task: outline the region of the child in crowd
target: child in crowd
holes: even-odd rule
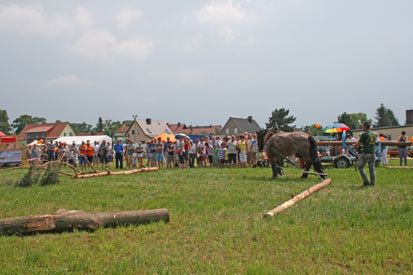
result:
[[[225,162],[225,156],[227,153],[227,147],[226,149],[225,143],[221,143],[221,147],[219,151],[219,163],[221,168],[223,168],[225,164],[226,160]]]
[[[132,154],[132,168],[136,168],[137,166],[138,154],[136,150],[134,150],[134,152]]]
[[[220,149],[217,147],[217,143],[214,143],[213,148],[213,167],[218,167],[219,165],[219,153]]]

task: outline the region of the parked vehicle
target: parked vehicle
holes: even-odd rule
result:
[[[324,163],[333,163],[336,168],[347,168],[354,164],[358,159],[358,152],[350,145],[346,144],[346,130],[342,134],[341,144],[339,145],[334,144],[325,146],[320,146],[318,147],[320,155],[320,161]],[[376,161],[376,165],[380,164],[381,155],[377,153]],[[379,152],[381,152],[381,141],[379,141],[379,146],[375,149]],[[331,139],[327,139],[327,141],[332,141]],[[322,140],[326,141],[324,137],[324,139],[317,139]]]

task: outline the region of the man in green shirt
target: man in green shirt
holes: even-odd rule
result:
[[[362,153],[359,157],[359,161],[358,168],[362,177],[364,186],[375,186],[375,165],[376,157],[375,153],[376,137],[374,133],[370,132],[370,124],[366,122],[363,126],[364,133],[361,136],[359,140],[355,145],[356,149],[362,144]],[[366,163],[368,163],[370,176],[370,184],[366,175],[364,171],[364,167]]]

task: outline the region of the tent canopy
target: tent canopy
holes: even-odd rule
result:
[[[6,135],[2,132],[0,130],[0,137],[5,137]]]
[[[89,140],[92,145],[96,140],[100,145],[104,140],[108,143],[109,141],[111,144],[112,140],[109,136],[105,135],[100,135],[102,136],[69,136],[61,137],[53,141],[54,142],[59,142],[65,143],[69,145],[73,143],[74,142],[77,144],[75,145],[79,145],[83,142],[82,141],[86,142]]]
[[[161,138],[162,142],[167,142],[167,138],[169,137],[171,142],[175,142],[176,140],[174,135],[164,133],[160,133],[159,135],[154,138],[154,139],[158,140],[159,136]]]

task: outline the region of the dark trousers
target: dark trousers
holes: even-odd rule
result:
[[[196,158],[196,154],[189,154],[189,162],[190,168],[194,168],[195,158]]]
[[[116,169],[118,169],[120,166],[120,169],[123,169],[123,154],[121,153],[116,153],[115,156],[116,165]]]

